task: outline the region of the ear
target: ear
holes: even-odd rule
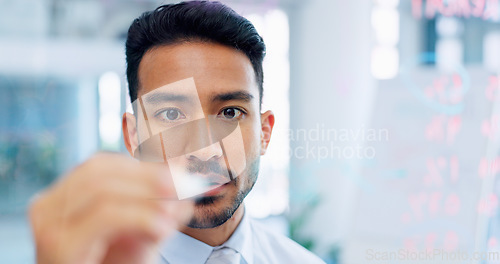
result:
[[[259,154],[263,155],[265,154],[270,141],[273,128],[275,120],[275,117],[272,111],[269,110],[262,114],[261,115],[261,153]]]
[[[122,129],[125,146],[132,157],[134,156],[134,152],[136,149],[138,145],[138,139],[137,130],[136,123],[137,125],[136,119],[134,115],[129,113],[124,113],[122,119]]]

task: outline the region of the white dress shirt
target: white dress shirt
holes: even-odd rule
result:
[[[161,259],[159,263],[166,264],[204,264],[214,250],[224,247],[232,248],[241,254],[240,264],[278,264],[282,263],[291,264],[295,263],[299,264],[324,264],[325,262],[295,242],[285,236],[273,232],[249,217],[244,213],[242,220],[232,235],[226,242],[219,246],[213,247],[180,232],[176,231],[174,235],[163,243],[160,248]]]

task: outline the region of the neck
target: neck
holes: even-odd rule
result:
[[[213,247],[218,246],[222,244],[228,240],[235,230],[239,224],[243,216],[244,212],[244,206],[240,205],[231,218],[221,225],[217,227],[213,228],[200,229],[185,227],[181,232],[200,241]]]

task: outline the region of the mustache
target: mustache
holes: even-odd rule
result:
[[[223,175],[231,174],[228,169],[222,168],[222,166],[217,162],[212,160],[212,161],[193,160],[188,163],[187,168],[188,172],[192,173],[207,174],[211,173]]]

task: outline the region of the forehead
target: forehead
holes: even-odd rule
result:
[[[141,96],[155,89],[170,83],[189,78],[193,78],[200,97],[215,92],[223,92],[235,90],[245,90],[258,98],[258,87],[255,78],[255,74],[251,62],[244,53],[229,47],[213,43],[189,42],[179,44],[158,46],[148,51],[143,57],[139,66],[138,76],[139,80],[139,88],[138,95]]]

